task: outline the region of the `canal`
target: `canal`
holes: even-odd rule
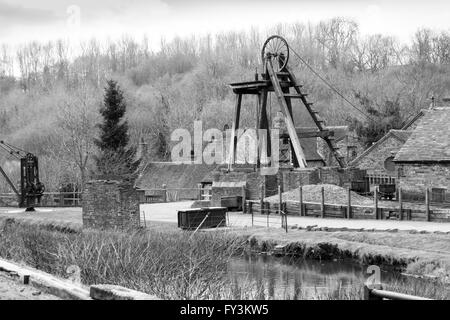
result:
[[[277,257],[266,255],[255,255],[251,254],[231,260],[228,267],[228,277],[240,291],[238,297],[249,298],[290,299],[357,299],[362,297],[362,290],[364,283],[370,275],[367,271],[367,266],[344,260],[326,261],[309,260],[286,257]],[[420,293],[422,286],[434,288],[435,284],[426,280],[407,277],[386,268],[381,268],[381,281],[386,287],[399,284],[409,289],[414,288]]]

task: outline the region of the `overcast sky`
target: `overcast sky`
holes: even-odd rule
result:
[[[450,30],[450,0],[430,0],[426,1],[410,0],[287,0],[121,0],[0,0],[0,43],[8,43],[15,44],[32,40],[49,40],[58,38],[85,39],[93,37],[106,38],[116,38],[123,34],[131,35],[140,38],[146,33],[154,44],[162,35],[168,39],[176,35],[203,34],[229,30],[242,30],[254,26],[262,28],[269,25],[284,21],[315,22],[337,16],[352,18],[358,22],[362,33],[380,33],[393,35],[402,41],[409,41],[418,27]]]

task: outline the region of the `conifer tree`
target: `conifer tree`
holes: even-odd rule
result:
[[[105,89],[104,101],[100,113],[103,118],[103,122],[99,124],[100,132],[99,138],[94,141],[100,152],[96,158],[98,174],[105,176],[120,176],[126,179],[131,177],[138,166],[138,162],[135,159],[136,149],[128,146],[129,142],[128,127],[127,121],[123,119],[126,112],[126,104],[121,90],[116,81],[109,80]]]

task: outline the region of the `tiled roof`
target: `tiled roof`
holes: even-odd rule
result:
[[[415,115],[411,118],[407,119],[408,120],[404,122],[402,127],[401,130],[409,130],[411,126],[412,126],[424,116],[427,111],[426,109],[422,109]]]
[[[406,142],[411,135],[412,133],[412,131],[400,130],[393,130],[394,129],[390,130],[391,135],[392,134],[400,140],[404,142]]]
[[[196,188],[199,183],[204,182],[212,182],[211,173],[217,169],[218,165],[194,164],[180,164],[172,162],[150,162],[143,169],[136,182],[136,187],[142,189],[146,189],[161,188],[164,183],[169,188]]]
[[[450,107],[439,107],[431,110],[425,114],[413,132],[410,137],[397,154],[394,161],[401,162],[450,162]]]

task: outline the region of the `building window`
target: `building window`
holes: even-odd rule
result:
[[[384,162],[384,168],[389,172],[394,172],[395,170],[395,163],[393,162],[394,158],[394,157],[390,156],[392,157],[388,157]]]
[[[445,202],[446,198],[446,189],[442,188],[432,188],[431,191],[431,201],[436,202]]]

